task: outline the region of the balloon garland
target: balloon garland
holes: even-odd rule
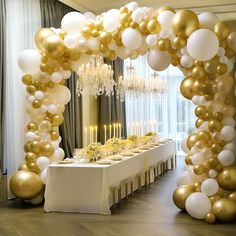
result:
[[[236,166],[234,165],[236,149],[235,120],[235,108],[233,104],[233,91],[235,84],[232,74],[235,60],[236,44],[236,32],[232,32],[227,24],[220,21],[214,14],[207,12],[197,15],[190,10],[181,10],[176,13],[171,7],[163,7],[156,10],[145,7],[139,7],[137,3],[132,2],[119,9],[112,9],[96,17],[91,13],[70,12],[64,16],[61,22],[61,29],[49,28],[40,29],[35,36],[35,44],[39,50],[26,50],[21,53],[18,61],[20,69],[25,73],[21,81],[26,85],[28,122],[25,128],[25,162],[19,167],[19,171],[11,178],[10,187],[16,197],[29,200],[34,204],[42,200],[42,187],[45,183],[47,167],[51,162],[64,159],[64,152],[59,146],[61,139],[57,128],[63,123],[63,112],[70,99],[70,91],[64,85],[65,79],[69,78],[72,70],[77,71],[80,65],[87,63],[90,55],[99,54],[112,60],[118,57],[122,59],[130,58],[134,59],[141,55],[147,54],[148,63],[151,68],[158,71],[164,70],[171,64],[180,68],[185,76],[180,86],[180,90],[183,96],[193,102],[196,106],[195,112],[197,119],[195,123],[196,129],[183,143],[183,149],[186,153],[186,167],[177,180],[178,186],[173,195],[173,200],[176,206],[182,210],[186,210],[191,216],[197,219],[204,219],[209,223],[213,223],[217,220],[222,221],[230,221],[236,218]]]

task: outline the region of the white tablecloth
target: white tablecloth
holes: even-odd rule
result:
[[[151,166],[156,165],[159,161],[164,161],[176,154],[175,142],[171,141],[167,143],[141,153],[110,165],[102,165],[94,163],[80,164],[68,164],[64,165],[60,164],[53,164],[48,167],[45,195],[45,201],[44,208],[45,212],[57,211],[64,212],[98,213],[103,214],[110,214],[110,208],[112,204],[110,193],[111,188],[119,185],[124,180],[128,178],[133,178],[140,173],[145,171]]]

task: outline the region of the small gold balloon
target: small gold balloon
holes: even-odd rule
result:
[[[201,192],[201,182],[195,182],[197,183],[193,183],[195,184],[193,185],[196,192]]]
[[[132,21],[130,24],[130,27],[134,28],[132,29],[137,29],[139,26],[137,22]]]
[[[43,144],[42,147],[41,152],[43,156],[48,156],[46,157],[53,155],[54,151],[54,146],[53,148],[52,144],[46,143],[47,144]]]
[[[236,191],[231,193],[230,193],[228,197],[229,199],[230,200],[234,202],[236,205]]]
[[[30,151],[30,147],[31,141],[27,141],[24,145],[24,150],[25,152],[29,152]]]
[[[206,106],[200,105],[196,107],[195,111],[195,115],[199,118],[201,119],[205,119],[205,116],[207,112],[207,109],[204,107]]]
[[[204,120],[199,118],[199,119],[196,120],[195,124],[196,128],[199,128],[202,124],[204,121]]]
[[[157,42],[157,46],[159,50],[164,51],[166,50],[165,40],[163,39],[159,39]]]
[[[26,85],[31,85],[32,83],[32,76],[27,74],[25,74],[22,78],[22,83]]]
[[[221,150],[221,146],[215,143],[214,142],[211,146],[211,148],[212,152],[218,154]]]
[[[40,153],[41,149],[41,143],[38,141],[32,141],[29,146],[31,152],[36,153],[36,154]]]
[[[221,112],[217,112],[214,114],[214,118],[219,121],[222,121],[223,119],[223,114]]]
[[[111,34],[109,32],[103,31],[101,32],[99,38],[100,36],[100,42],[106,44],[110,43],[112,39]]]
[[[180,49],[186,45],[186,39],[182,37],[178,36],[174,38],[173,42],[173,46],[177,48],[178,49]]]
[[[57,140],[59,137],[59,133],[56,131],[51,131],[50,134],[52,140]]]
[[[229,35],[231,31],[230,32],[230,28],[227,23],[223,22],[218,22],[214,27],[214,31],[220,40],[222,40],[226,39]]]
[[[194,79],[191,77],[187,77],[183,80],[182,81],[180,85],[180,91],[183,96],[188,99],[191,100],[194,94],[192,89],[193,87]]]
[[[207,143],[210,139],[211,141],[211,136],[210,135],[207,131],[201,130],[198,132],[199,141],[200,140],[205,143]]]
[[[21,164],[18,168],[18,171],[23,170],[28,170],[27,164],[25,163]]]
[[[192,76],[199,79],[203,78],[206,74],[205,75],[205,71],[203,67],[201,66],[195,66],[192,70]]]
[[[32,122],[31,122],[27,124],[27,130],[30,131],[37,131],[38,129],[38,125],[36,123]]]
[[[59,126],[63,123],[64,119],[62,114],[54,114],[56,115],[52,115],[51,118],[51,124],[53,127],[58,126]]]
[[[220,121],[213,119],[209,121],[208,124],[208,129],[213,132],[218,131],[220,131],[222,127],[222,123]]]
[[[40,108],[42,103],[41,100],[35,99],[32,103],[33,108],[37,109]]]
[[[83,37],[88,38],[90,37],[92,32],[91,31],[91,27],[87,26],[84,26],[81,31],[81,33]]]
[[[190,150],[194,145],[199,139],[198,134],[193,134],[189,136],[187,140],[187,146]]]
[[[207,215],[206,213],[205,220],[206,222],[210,224],[211,224],[215,223],[216,219],[216,216],[212,213],[208,213]]]
[[[112,35],[112,39],[117,40],[119,40],[121,37],[120,31],[119,30],[115,30],[117,31],[112,32],[111,37]]]
[[[36,161],[37,157],[37,155],[35,153],[31,152],[27,152],[25,155],[25,159],[26,163],[31,163]]]
[[[27,163],[27,166],[29,170],[37,174],[39,174],[40,171],[36,163],[34,162],[29,162],[31,163]]]
[[[152,19],[148,21],[147,26],[148,31],[153,34],[158,33],[161,29],[160,23],[155,19]]]
[[[139,24],[139,31],[143,34],[145,35],[149,33],[149,32],[147,28],[147,21],[141,21]]]
[[[45,63],[41,63],[40,66],[40,70],[43,72],[47,72],[48,68],[49,68],[47,64]]]
[[[191,33],[199,28],[199,21],[197,16],[193,11],[189,10],[181,10],[174,15],[172,26],[173,24],[173,29],[177,36],[180,36],[185,38],[189,36],[190,36]]]
[[[226,198],[221,198],[213,204],[212,211],[214,215],[215,215],[217,219],[224,222],[228,222],[234,220],[236,217],[236,204],[232,201]]]
[[[195,80],[193,84],[193,85],[192,89],[194,93],[199,95],[203,95],[204,94],[203,90],[204,92],[204,85],[201,81],[197,80]]]
[[[220,187],[226,190],[231,191],[235,191],[236,189],[236,166],[227,166],[223,168],[221,172],[217,175],[217,179]]]
[[[23,199],[31,199],[38,195],[42,190],[43,188],[43,184],[40,178],[37,174],[34,173],[29,171],[22,170],[17,172],[11,177],[9,184],[11,191],[16,197]]]
[[[217,73],[222,74],[226,73],[227,69],[227,65],[226,64],[222,64],[222,63],[218,65],[216,69]]]
[[[120,8],[120,13],[128,13],[129,11],[127,7],[124,6]]]
[[[203,174],[205,170],[203,166],[204,165],[199,164],[201,165],[195,165],[193,170],[195,171],[193,172],[197,175],[202,175]]]
[[[28,85],[26,88],[27,93],[31,94],[29,95],[35,95],[33,94],[37,91],[36,90],[35,86],[31,85]]]
[[[108,59],[113,61],[114,60],[115,60],[117,56],[115,51],[110,51],[109,56],[108,54]]]
[[[195,191],[193,186],[189,185],[184,185],[179,187],[178,187],[173,194],[173,200],[175,204],[179,209],[184,210],[185,210],[185,203],[188,196]]]
[[[46,53],[50,54],[52,56],[58,58],[56,57],[61,57],[63,55],[65,48],[64,44],[61,38],[55,34],[51,34],[53,35],[49,35],[43,40],[42,45],[42,46]]]
[[[128,27],[131,21],[131,17],[129,13],[122,13],[120,16],[120,20],[121,24],[125,26],[126,27]]]
[[[36,45],[39,49],[42,49],[42,43],[45,38],[50,35],[55,34],[51,29],[47,28],[43,28],[41,29],[36,32],[34,40]]]
[[[214,195],[209,197],[210,200],[212,205],[215,203],[213,202],[215,202],[220,199],[221,199],[221,195],[217,194]]]
[[[100,46],[99,50],[101,53],[105,53],[108,49],[108,48],[105,44],[101,43]]]
[[[215,169],[218,164],[218,160],[215,158],[210,158],[208,161],[210,168],[211,168]]]
[[[185,158],[185,161],[186,165],[192,165],[191,155],[188,154]]]
[[[99,32],[95,29],[94,28],[91,32],[91,36],[94,37],[98,37],[99,36]]]

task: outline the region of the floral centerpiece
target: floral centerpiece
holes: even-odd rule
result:
[[[112,138],[107,140],[107,142],[105,144],[105,149],[109,150],[110,152],[114,154],[114,153],[118,153],[122,151],[123,147],[123,141],[119,138],[114,137]]]
[[[156,136],[158,135],[154,132],[150,132],[146,133],[144,137],[147,141],[147,143],[154,142],[156,141]]]
[[[102,154],[101,150],[102,146],[101,143],[93,143],[88,146],[80,150],[80,155],[89,161],[90,161],[90,162],[99,160],[102,156]]]

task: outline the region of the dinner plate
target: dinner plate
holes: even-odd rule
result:
[[[131,152],[136,153],[141,153],[143,151],[139,150],[134,150]]]
[[[101,160],[96,162],[99,164],[104,165],[112,164],[112,161],[110,160]]]
[[[116,156],[108,158],[113,161],[121,161],[122,159],[122,157],[120,156]]]
[[[59,161],[58,164],[73,164],[75,162],[71,161]]]
[[[135,154],[131,153],[122,153],[122,156],[133,156]]]

